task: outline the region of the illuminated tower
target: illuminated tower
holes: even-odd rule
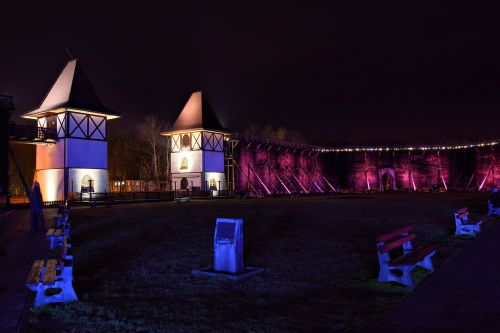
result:
[[[177,189],[206,190],[213,190],[217,196],[217,190],[225,190],[224,169],[224,138],[230,135],[229,131],[223,128],[207,102],[201,91],[193,93],[170,130],[161,134],[170,137],[172,186]]]
[[[39,144],[36,148],[36,163],[35,180],[40,183],[43,197],[45,201],[63,200],[68,197],[68,192],[106,192],[108,187],[107,141],[106,130],[107,120],[118,118],[119,114],[108,109],[104,106],[76,58],[68,62],[39,107],[35,110],[26,113],[21,117],[37,120],[37,126],[55,130],[58,138],[54,144]]]

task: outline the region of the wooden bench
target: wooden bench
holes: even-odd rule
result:
[[[377,246],[380,269],[378,279],[379,282],[397,282],[411,288],[415,287],[412,275],[412,271],[418,266],[434,272],[434,269],[431,258],[436,252],[436,246],[431,246],[413,249],[412,242],[416,237],[412,226],[408,226],[377,237]],[[396,258],[392,258],[390,252],[398,249],[402,246],[402,255]],[[400,274],[393,272],[398,270]]]
[[[470,211],[465,207],[460,209],[454,214],[455,222],[455,236],[460,235],[467,235],[474,236],[481,231],[480,226],[482,224],[482,220],[475,223],[472,223],[469,219]]]
[[[73,280],[72,268],[72,256],[68,255],[68,250],[71,246],[67,241],[67,237],[63,237],[59,253],[59,259],[35,260],[26,281],[26,287],[36,293],[35,302],[34,306],[37,307],[52,303],[64,303],[76,301],[78,300],[72,284]]]
[[[31,290],[36,292],[39,284],[47,285],[51,286],[55,284],[56,278],[57,259],[50,259],[48,260],[35,260],[30,272],[27,278],[25,285]]]
[[[176,197],[176,202],[179,203],[186,202],[190,202],[191,200],[191,196],[185,195],[180,195]]]

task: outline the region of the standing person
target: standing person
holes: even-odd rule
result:
[[[30,205],[31,211],[31,227],[34,232],[40,229],[45,232],[45,223],[43,213],[43,198],[40,189],[40,185],[36,180],[34,183],[33,189],[31,193],[31,201]]]

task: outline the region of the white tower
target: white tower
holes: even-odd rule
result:
[[[38,120],[36,126],[55,130],[57,134],[56,144],[39,144],[36,148],[36,165],[35,178],[40,184],[44,201],[65,200],[70,192],[105,192],[108,188],[107,140],[106,133],[107,120],[118,118],[119,114],[108,109],[104,106],[77,60],[75,59],[68,62],[53,85],[51,89],[39,107],[35,110],[26,113],[21,117]]]
[[[170,130],[161,134],[170,137],[172,187],[179,189],[202,190],[212,190],[216,196],[218,191],[225,189],[224,164],[224,138],[230,135],[229,131],[224,129],[208,104],[201,91],[193,93]]]

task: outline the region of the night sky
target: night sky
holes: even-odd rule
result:
[[[18,114],[38,106],[68,58],[65,47],[80,61],[107,107],[123,114],[121,124],[131,129],[145,114],[154,113],[172,123],[193,90],[203,90],[224,126],[234,130],[242,130],[251,122],[285,127],[302,132],[309,142],[328,145],[394,143],[445,143],[500,138],[500,60],[498,12],[494,10],[467,8],[414,8],[396,3],[382,7],[378,1],[369,5],[343,0],[352,5],[271,5],[259,6],[198,4],[183,5],[179,0],[176,5],[150,6],[143,2],[104,7],[54,5],[44,2],[37,7],[7,8],[2,4],[0,62],[0,93],[14,95]]]

